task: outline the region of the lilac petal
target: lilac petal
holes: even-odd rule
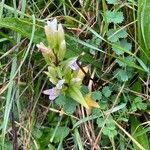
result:
[[[57,96],[58,98],[59,92],[56,88],[51,88],[53,89],[49,89],[49,99],[52,100],[56,99]]]
[[[69,62],[71,63],[69,65],[71,69],[75,71],[75,70],[79,70],[79,67],[76,61],[78,60],[76,59],[73,60]]]
[[[62,89],[62,87],[65,81],[64,79],[60,80],[59,80],[56,86],[57,89]]]

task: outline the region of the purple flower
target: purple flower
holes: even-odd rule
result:
[[[55,88],[51,88],[53,89],[49,89],[49,99],[52,100],[56,99],[56,98],[59,94],[58,90]]]
[[[44,94],[49,95],[49,100],[53,100],[57,98],[59,95],[60,91],[55,87],[54,88],[43,91]]]
[[[70,61],[69,65],[71,69],[75,71],[75,70],[79,70],[79,67],[76,61],[78,60],[76,59],[74,59]]]
[[[59,80],[56,86],[57,89],[62,89],[62,87],[65,81],[64,79],[60,80]]]

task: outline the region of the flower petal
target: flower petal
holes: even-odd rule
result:
[[[78,60],[76,59],[74,59],[70,61],[69,65],[71,69],[75,71],[75,70],[79,70],[79,67],[76,61]]]
[[[62,89],[62,87],[65,81],[64,79],[60,80],[59,80],[56,86],[57,89]]]
[[[50,29],[51,27],[51,30],[56,31],[57,31],[57,19],[56,18],[51,21],[47,21],[47,24]]]
[[[49,95],[49,99],[52,100],[56,99],[58,96],[60,92],[57,88],[53,87],[55,88],[53,88],[43,91],[44,94]]]

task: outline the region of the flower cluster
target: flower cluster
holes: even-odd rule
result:
[[[50,82],[54,85],[53,88],[43,91],[44,94],[48,95],[50,100],[54,100],[61,94],[68,95],[76,101],[88,109],[90,107],[88,103],[81,93],[80,90],[82,82],[83,79],[85,74],[82,72],[78,64],[82,65],[80,64],[82,63],[78,62],[78,57],[68,58],[70,59],[65,59],[66,49],[66,43],[64,35],[64,31],[62,25],[57,23],[57,19],[55,19],[51,21],[47,21],[47,25],[45,27],[45,32],[47,39],[48,43],[48,47],[46,47],[43,43],[37,44],[37,46],[41,51],[48,65],[48,70],[49,71],[45,72],[49,78]],[[87,67],[84,68],[85,72],[89,71]]]

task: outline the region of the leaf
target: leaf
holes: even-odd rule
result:
[[[142,99],[140,97],[136,97],[133,102],[132,105],[132,109],[131,107],[132,111],[137,111],[138,109],[141,110],[146,110],[147,106],[147,104],[142,102]]]
[[[101,100],[102,96],[102,95],[100,91],[96,91],[92,92],[92,95],[91,95],[94,100]]]
[[[150,1],[148,0],[139,0],[138,3],[138,36],[141,48],[141,53],[140,60],[141,58],[143,62],[147,65],[150,60],[150,41],[149,43],[150,37],[149,38],[150,33],[150,23],[149,25],[150,19],[149,11],[150,5]]]
[[[124,57],[124,61],[125,60],[131,63],[135,62],[135,58],[131,56],[126,56],[128,57]],[[125,67],[127,66],[127,64],[123,62],[118,59],[116,59],[116,62],[120,65],[118,66]]]
[[[109,87],[110,86],[105,86],[104,88],[103,86],[102,92],[104,96],[108,98],[108,96],[109,98],[112,92]]]
[[[140,132],[144,130],[144,129],[141,125],[141,124],[135,116],[130,116],[131,126],[131,133],[134,139],[146,149],[144,150],[149,150],[150,148],[148,137],[146,133],[144,131],[143,134],[138,135],[138,132]],[[134,149],[137,150],[141,150],[136,146],[137,145],[133,143]]]
[[[130,42],[129,44],[126,39],[122,39],[122,40],[116,43],[117,44],[112,46],[112,50],[118,55],[120,55],[124,54],[124,51],[120,51],[120,49],[116,48],[119,46],[124,49],[128,51],[130,51],[132,46]]]
[[[103,134],[108,136],[108,137],[112,138],[117,135],[117,131],[115,129],[111,130],[107,127],[104,127],[103,132]]]
[[[78,88],[76,87],[72,87],[70,88],[69,88],[68,92],[71,98],[72,98],[76,101],[82,105],[86,108],[89,109],[89,107],[82,94]]]
[[[108,29],[107,36],[108,36],[108,40],[112,42],[116,42],[119,41],[120,38],[126,38],[128,34],[125,29],[110,29],[109,31]]]
[[[66,97],[66,102],[63,108],[64,108],[64,111],[68,114],[73,114],[75,112],[76,108],[76,107],[78,103],[71,98],[70,97]]]
[[[120,81],[124,81],[122,82],[128,81],[128,77],[129,79],[127,72],[126,71],[121,69],[116,69],[118,70],[114,71],[114,76],[116,76],[116,78]]]
[[[125,70],[120,69],[119,73],[118,74],[118,75],[122,82],[123,81],[125,81],[123,82],[128,81],[128,76]]]
[[[119,11],[107,11],[106,13],[107,21],[108,23],[112,23],[117,24],[122,23],[124,19],[123,14],[123,12]]]
[[[96,122],[98,126],[99,127],[103,127],[104,123],[104,118],[98,118]]]
[[[54,138],[54,142],[57,143],[58,143],[63,139],[69,134],[69,130],[71,130],[69,128],[64,126],[64,127],[59,126],[57,130]]]
[[[116,4],[118,0],[106,0],[108,4]]]
[[[99,104],[95,101],[92,99],[91,93],[89,93],[85,96],[85,100],[89,107],[92,108],[92,107],[96,108],[100,108]]]
[[[66,99],[64,95],[65,94],[61,94],[55,99],[55,103],[59,106],[64,106],[66,103]]]
[[[5,18],[1,19],[0,23],[0,27],[3,27],[8,28],[15,31],[19,33],[23,36],[29,38],[31,38],[32,29],[33,23],[32,25],[32,20],[30,19],[26,19],[10,18]],[[44,44],[46,42],[46,38],[43,26],[44,26],[44,23],[42,23],[38,21],[36,21],[36,30],[34,34],[33,42],[37,44],[41,42],[41,40]]]

